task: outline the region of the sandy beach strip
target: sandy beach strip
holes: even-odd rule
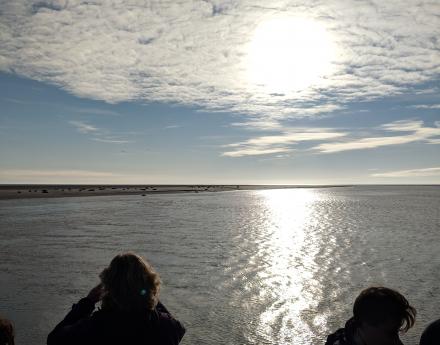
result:
[[[313,188],[336,187],[347,187],[345,186],[298,186],[276,185],[0,185],[0,200],[17,199],[42,198],[71,197],[96,196],[133,195],[138,195],[145,196],[153,194],[174,193],[191,193],[214,192],[245,190],[280,189],[293,188]]]

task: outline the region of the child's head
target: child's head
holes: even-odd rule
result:
[[[159,276],[150,265],[148,262],[138,255],[129,252],[117,256],[113,259],[108,267],[101,272],[100,277],[104,289],[103,308],[109,307],[129,311],[142,310],[147,309],[152,310],[156,305],[158,298],[161,282]]]
[[[385,287],[371,287],[361,292],[354,304],[353,311],[354,319],[361,331],[363,336],[369,339],[369,342],[377,344],[391,344],[395,342],[399,339],[399,332],[406,332],[414,325],[416,314],[416,310],[409,303],[403,295],[396,291]]]

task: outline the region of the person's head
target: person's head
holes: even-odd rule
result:
[[[439,319],[428,326],[423,333],[420,340],[420,345],[436,345],[440,344],[440,319]]]
[[[14,345],[14,329],[12,324],[9,320],[5,319],[0,316],[0,345]]]
[[[102,301],[102,307],[127,311],[153,310],[157,304],[160,286],[161,282],[159,276],[148,263],[139,256],[133,253],[125,253],[116,256],[111,262],[109,266],[101,272],[100,276],[104,291],[104,295]]]
[[[409,303],[403,295],[396,291],[385,287],[371,287],[362,291],[355,301],[353,309],[354,320],[361,330],[363,337],[367,338],[369,343],[378,344],[391,344],[398,343],[399,336],[399,332],[406,332],[414,325],[416,314],[416,310]]]

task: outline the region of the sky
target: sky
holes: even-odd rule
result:
[[[440,178],[440,1],[366,1],[362,0],[270,1],[194,1],[190,0],[152,1],[0,0],[0,183],[201,184],[439,184]]]

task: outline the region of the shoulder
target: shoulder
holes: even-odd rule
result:
[[[162,312],[157,312],[158,321],[159,325],[158,325],[160,330],[162,334],[166,335],[168,337],[172,344],[178,344],[185,334],[186,330],[182,323],[178,320],[168,313]]]
[[[328,336],[325,345],[349,345],[349,344],[346,337],[345,330],[344,328],[340,328],[335,332],[329,335]]]
[[[435,321],[428,325],[421,335],[420,344],[425,344],[429,345],[432,344],[437,343],[440,338],[440,319]]]

